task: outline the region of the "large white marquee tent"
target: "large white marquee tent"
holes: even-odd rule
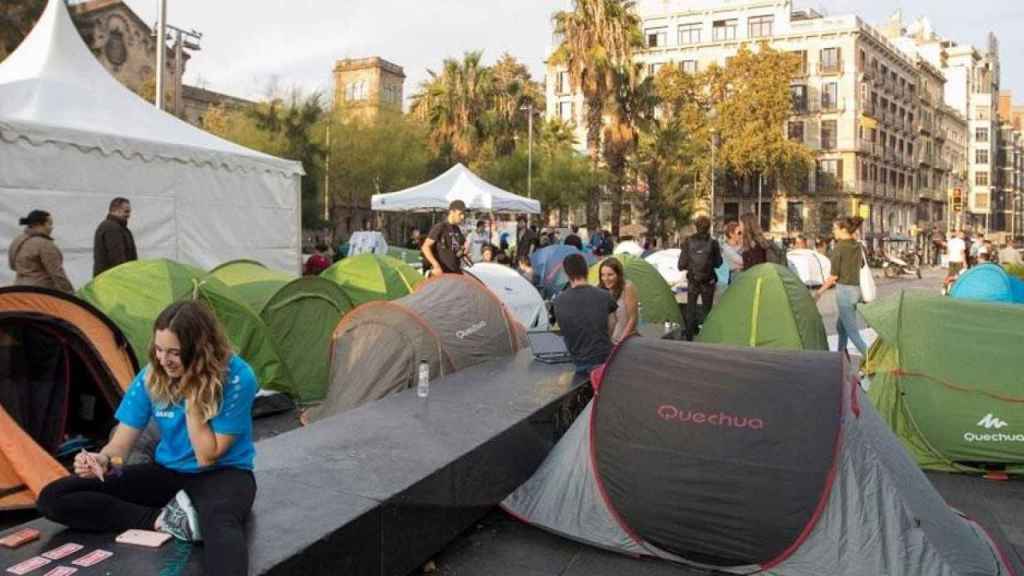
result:
[[[516,195],[491,184],[482,179],[460,163],[455,165],[444,173],[430,181],[396,192],[381,194],[376,194],[371,197],[371,208],[375,211],[402,212],[431,211],[446,211],[449,203],[455,200],[463,200],[470,211],[539,214],[541,210],[540,201]]]
[[[34,208],[52,212],[56,223],[54,237],[64,253],[66,270],[77,288],[91,278],[93,234],[98,223],[105,217],[111,199],[120,195],[133,201],[131,225],[142,258],[169,258],[206,268],[238,257],[256,259],[275,269],[300,270],[300,207],[301,163],[279,159],[224,141],[155,108],[122,86],[102,67],[78,35],[63,0],[51,0],[36,26],[15,52],[0,64],[0,245],[4,251],[21,229],[16,222]],[[0,285],[12,282],[14,272],[0,265]]]

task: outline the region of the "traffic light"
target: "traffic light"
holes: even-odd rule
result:
[[[961,188],[954,188],[952,196],[952,211],[958,213],[963,211],[963,192]]]

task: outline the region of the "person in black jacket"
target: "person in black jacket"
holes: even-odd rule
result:
[[[528,257],[534,251],[539,248],[540,240],[535,227],[528,225],[527,216],[521,215],[517,218],[516,261],[520,260],[524,255]]]
[[[710,219],[705,216],[698,216],[694,222],[696,233],[683,241],[677,266],[680,271],[686,271],[688,283],[686,314],[686,339],[692,341],[698,331],[697,303],[699,297],[702,307],[701,318],[705,318],[711,311],[717,282],[715,270],[723,263],[721,249],[717,241],[710,236]]]
[[[128,228],[128,223],[131,213],[131,205],[129,199],[118,197],[111,201],[106,219],[99,224],[94,235],[94,277],[99,275],[105,271],[126,262],[133,261],[138,259],[136,247],[132,233]]]

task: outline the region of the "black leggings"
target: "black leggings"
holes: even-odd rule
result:
[[[248,555],[244,531],[244,524],[254,501],[256,490],[255,480],[251,471],[232,468],[217,469],[193,474],[180,473],[156,464],[125,466],[120,475],[107,477],[105,482],[73,476],[60,479],[46,486],[38,498],[37,507],[46,518],[76,530],[91,532],[118,532],[130,529],[154,530],[154,524],[162,508],[183,488],[197,511],[200,531],[204,539],[203,561],[205,574],[246,576],[248,572]]]

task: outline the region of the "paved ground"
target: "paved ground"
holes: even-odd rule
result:
[[[710,575],[709,572],[685,568],[654,560],[638,560],[600,550],[562,538],[524,524],[499,511],[495,511],[451,545],[435,559],[437,573],[446,576],[682,576]],[[1016,574],[1024,574],[1024,522],[1024,481],[994,482],[975,477],[938,473],[928,473],[933,484],[950,504],[978,521],[989,531],[1015,565]],[[880,298],[904,289],[940,291],[944,270],[925,270],[923,279],[876,279]],[[834,335],[836,314],[833,299],[826,296],[819,303],[828,333]]]

